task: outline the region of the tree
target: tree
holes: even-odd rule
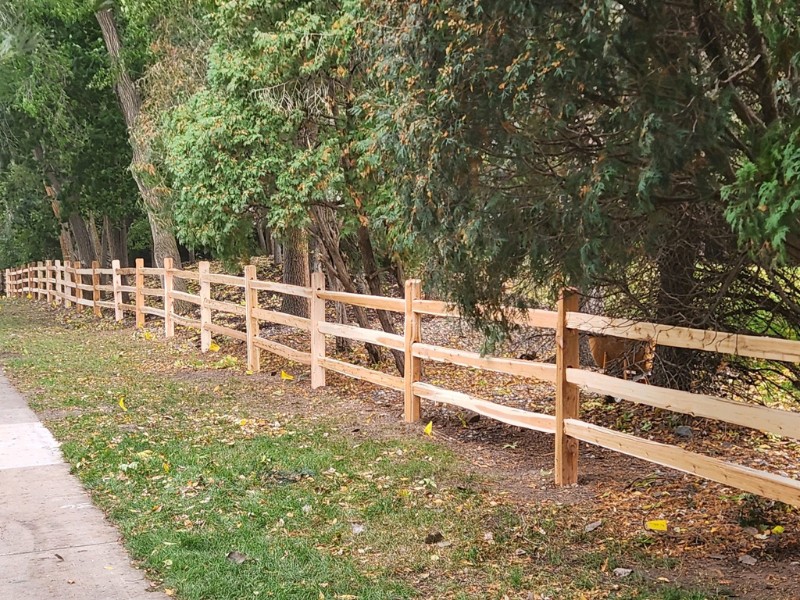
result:
[[[798,211],[794,187],[775,185],[777,181],[795,182],[797,115],[792,93],[798,89],[798,8],[796,3],[654,2],[509,2],[450,0],[443,2],[369,3],[381,17],[369,44],[379,52],[375,73],[380,138],[418,240],[434,249],[432,270],[438,289],[480,323],[488,326],[501,303],[524,306],[540,286],[571,284],[603,291],[608,311],[680,325],[796,336],[800,329],[798,303],[784,301],[800,292],[788,266],[794,258]],[[660,378],[684,389],[710,371],[694,356],[662,349]]]
[[[112,96],[95,84],[98,66],[95,50],[99,35],[89,19],[92,13],[71,14],[66,3],[24,1],[0,8],[0,24],[4,41],[0,56],[0,110],[2,114],[2,145],[0,163],[5,168],[20,167],[40,174],[39,202],[51,209],[56,219],[61,222],[60,242],[64,260],[77,259],[87,264],[97,258],[109,263],[112,257],[127,261],[127,250],[119,240],[124,240],[127,221],[135,212],[131,190],[125,178],[126,145],[119,135],[124,129]]]
[[[151,164],[149,149],[144,140],[136,135],[136,129],[142,102],[122,55],[122,41],[119,34],[112,8],[105,2],[95,14],[99,24],[115,77],[114,88],[128,131],[128,137],[133,154],[131,165],[131,172],[136,183],[149,219],[153,241],[153,256],[157,266],[162,266],[165,258],[171,258],[176,268],[181,268],[181,259],[175,237],[172,216],[161,195],[149,179],[155,175],[155,167]]]

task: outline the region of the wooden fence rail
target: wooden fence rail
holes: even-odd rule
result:
[[[246,343],[248,370],[259,371],[262,350],[311,367],[311,388],[325,386],[327,370],[404,393],[404,419],[411,423],[421,419],[421,399],[457,406],[514,426],[555,434],[555,481],[560,485],[576,484],[578,477],[579,440],[800,507],[800,480],[761,471],[580,421],[581,391],[613,395],[624,400],[681,413],[718,420],[800,440],[800,413],[792,412],[632,382],[580,368],[579,334],[612,336],[662,345],[788,362],[800,362],[800,341],[708,331],[578,313],[578,292],[564,289],[556,311],[537,310],[517,311],[513,318],[517,324],[554,330],[556,345],[556,364],[481,355],[477,353],[424,343],[421,325],[423,316],[458,317],[456,309],[441,301],[423,299],[419,280],[407,280],[403,299],[327,291],[323,273],[313,273],[309,288],[258,280],[254,266],[247,266],[242,277],[210,272],[209,262],[201,262],[197,272],[174,269],[168,258],[162,268],[146,268],[139,258],[134,268],[122,268],[117,260],[106,270],[94,262],[88,269],[76,262],[47,261],[4,271],[4,289],[7,296],[37,299],[80,310],[89,306],[98,317],[111,310],[117,322],[133,312],[137,327],[144,327],[146,314],[163,319],[165,337],[174,337],[175,324],[200,330],[202,352],[210,350],[213,334],[231,337]],[[555,383],[555,416],[509,407],[423,382],[422,361],[436,361]],[[405,353],[405,371],[401,377],[326,356],[326,335],[379,345]],[[325,322],[326,302],[338,302],[369,309],[393,311],[404,316],[402,334]],[[309,299],[309,317],[299,317],[260,307],[259,291],[294,295]],[[309,353],[260,336],[263,322],[286,326],[309,333]],[[212,299],[212,285],[234,287],[244,292],[244,304]],[[213,322],[215,312],[243,317],[245,332]],[[199,319],[176,313],[177,304],[199,307]],[[175,280],[197,282],[197,294],[175,289]],[[159,308],[145,304],[146,297],[161,299]],[[158,287],[146,287],[145,283],[158,277]]]

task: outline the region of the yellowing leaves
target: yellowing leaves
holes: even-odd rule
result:
[[[665,532],[668,530],[668,522],[665,520],[650,520],[645,523],[645,528],[652,531]]]
[[[220,346],[215,342],[212,340],[209,346],[209,351],[213,352],[217,352],[220,350]]]
[[[154,339],[155,339],[155,335],[149,331],[144,331],[143,335],[144,339],[150,341]]]
[[[432,435],[433,425],[432,421],[430,421],[425,427],[423,431],[424,434],[430,436]]]
[[[280,375],[281,379],[287,381],[289,381],[294,380],[294,376],[290,374],[283,370],[281,370]]]
[[[124,397],[120,397],[118,404],[121,409],[123,412],[127,412],[128,410],[127,406],[126,406]]]

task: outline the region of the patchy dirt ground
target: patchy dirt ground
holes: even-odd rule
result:
[[[219,370],[183,370],[179,376],[200,385],[232,385],[256,407],[263,396],[286,382],[280,380],[281,369],[295,376],[281,406],[288,412],[314,413],[322,418],[336,417],[353,437],[419,436],[425,423],[433,422],[433,437],[468,459],[472,469],[492,480],[497,493],[515,506],[568,505],[572,514],[570,527],[591,530],[599,521],[596,538],[587,534],[585,542],[601,552],[605,546],[628,542],[640,548],[642,555],[668,566],[647,568],[648,577],[679,583],[708,585],[723,597],[763,599],[800,599],[800,514],[799,510],[604,449],[581,443],[579,485],[558,489],[553,482],[553,440],[551,435],[519,429],[446,406],[423,401],[423,422],[412,425],[403,424],[402,394],[328,372],[326,389],[311,392],[306,368],[266,354],[262,354],[262,373],[246,377]],[[583,418],[595,423],[735,460],[797,477],[800,467],[800,447],[794,442],[735,427],[721,428],[709,420],[678,418],[670,413],[623,403],[609,404],[599,397],[583,397]],[[441,364],[429,364],[424,371],[426,381],[520,408],[553,413],[553,389],[545,384]],[[476,338],[452,332],[449,325],[428,326],[428,334],[440,336],[433,344],[460,339],[475,342]],[[225,341],[220,352],[244,359],[243,344]],[[194,334],[185,331],[174,344],[195,348],[197,344]],[[674,433],[676,423],[691,426],[694,437],[685,440]],[[648,531],[645,524],[652,520],[667,520],[667,532]],[[366,365],[367,361],[363,352],[355,346],[346,359]],[[393,365],[387,356],[381,369],[391,373]]]

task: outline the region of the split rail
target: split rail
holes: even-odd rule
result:
[[[167,258],[163,268],[146,268],[140,258],[134,268],[121,268],[116,260],[109,270],[94,263],[86,269],[78,263],[43,262],[5,271],[6,295],[46,300],[81,310],[90,307],[99,318],[105,308],[121,321],[126,313],[134,313],[137,327],[144,326],[146,314],[162,319],[166,338],[174,336],[175,324],[200,330],[202,352],[210,348],[213,335],[226,336],[246,343],[248,370],[259,371],[261,350],[310,367],[312,388],[324,386],[328,370],[403,393],[405,421],[414,422],[421,418],[421,400],[453,405],[514,426],[555,435],[555,479],[559,486],[578,482],[579,441],[592,444],[800,507],[800,480],[755,469],[666,444],[605,428],[580,420],[581,390],[615,396],[631,402],[761,430],[775,435],[800,439],[800,413],[637,383],[580,368],[579,334],[610,336],[677,347],[769,360],[800,362],[800,341],[718,332],[619,319],[579,313],[579,295],[572,289],[563,290],[557,311],[531,309],[515,313],[516,324],[554,330],[556,343],[556,364],[498,357],[425,343],[422,338],[422,316],[458,317],[458,312],[445,302],[423,299],[419,280],[406,281],[404,299],[325,290],[324,274],[312,273],[310,288],[259,280],[254,266],[245,266],[243,276],[211,273],[209,263],[201,261],[198,272],[175,269]],[[423,382],[422,361],[438,361],[548,382],[555,385],[555,415],[542,414],[503,405]],[[405,353],[405,371],[402,377],[326,356],[326,335],[369,343]],[[403,335],[326,321],[326,301],[403,314]],[[259,291],[298,296],[308,300],[308,319],[260,307]],[[309,333],[310,352],[301,351],[260,335],[262,322],[284,325]],[[212,299],[211,285],[233,286],[244,291],[244,305]],[[215,311],[244,317],[245,332],[213,322]],[[175,313],[176,301],[199,306],[199,320]],[[175,289],[175,279],[197,281],[200,293],[192,294]],[[145,288],[145,277],[159,276],[160,287]],[[146,296],[161,298],[161,307],[146,306]]]

